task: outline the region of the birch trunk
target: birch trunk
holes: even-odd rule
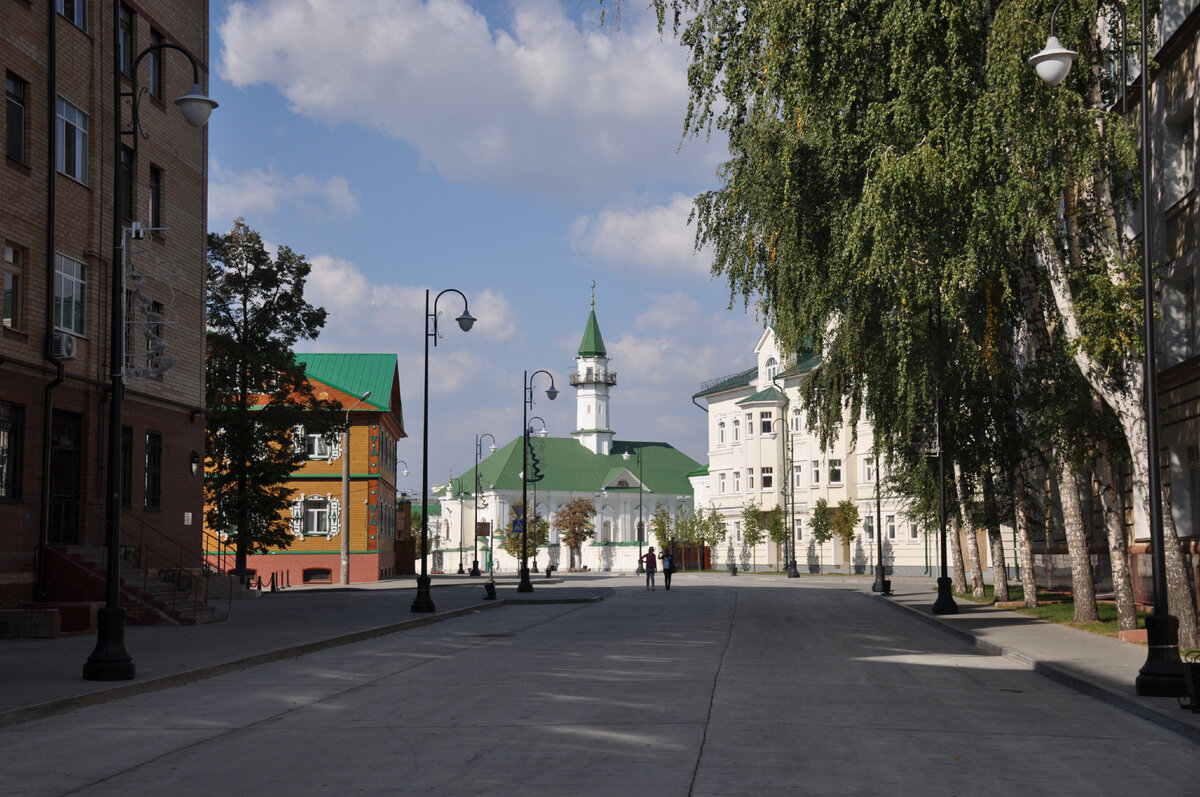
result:
[[[1074,623],[1099,622],[1088,542],[1084,524],[1077,475],[1068,462],[1060,454],[1057,458],[1057,470],[1060,504],[1062,511],[1072,577],[1072,592],[1074,608]]]
[[[986,593],[976,530],[971,515],[969,497],[966,491],[965,478],[960,464],[956,461],[953,466],[956,492],[958,498],[959,512],[961,524],[964,534],[969,566],[971,574],[972,597],[977,600],[982,600],[986,598]]]
[[[1020,564],[1022,589],[1024,594],[1024,606],[1031,608],[1038,606],[1036,581],[1030,533],[1029,515],[1023,464],[1019,464],[1015,474],[1015,517],[1018,560]]]
[[[964,567],[961,539],[962,528],[958,515],[950,518],[949,540],[948,541],[951,555],[952,575],[955,589],[959,594],[968,595],[966,585],[966,571]]]
[[[1094,472],[1107,535],[1114,593],[1117,609],[1119,630],[1133,630],[1138,628],[1129,565],[1121,492],[1115,488],[1117,481],[1109,458],[1107,441],[1100,439],[1097,445]]]
[[[987,534],[989,543],[992,575],[994,588],[993,593],[993,602],[1006,602],[1010,600],[1006,563],[995,500],[993,472],[989,468],[984,475],[984,498],[986,510],[985,515],[987,519]]]

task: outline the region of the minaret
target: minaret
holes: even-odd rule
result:
[[[582,445],[597,454],[607,455],[611,453],[613,433],[609,426],[609,387],[616,385],[616,373],[609,370],[609,363],[594,309],[594,282],[592,282],[591,309],[576,359],[577,367],[570,375],[570,384],[577,389],[577,428],[572,434]]]

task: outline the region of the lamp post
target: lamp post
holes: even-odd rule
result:
[[[645,489],[643,482],[643,446],[638,446],[636,453],[638,468],[639,496],[638,508],[637,539],[639,547],[638,552],[638,565],[636,571],[636,575],[643,575],[645,571],[642,561],[642,547],[644,536],[643,511],[643,496]],[[623,460],[627,462],[631,455],[626,451],[622,456]]]
[[[558,392],[554,385],[553,375],[542,368],[531,374],[525,371],[523,378],[523,419],[522,424],[523,436],[522,502],[521,535],[522,533],[520,581],[517,590],[519,592],[533,592],[533,587],[530,581],[527,563],[528,512],[529,440],[529,425],[528,410],[533,406],[533,379],[539,374],[546,374],[552,383],[545,393],[550,400],[557,398]]]
[[[781,490],[783,494],[783,507],[786,515],[785,522],[787,535],[784,546],[785,566],[788,578],[799,578],[799,573],[796,567],[794,528],[794,489],[790,489],[792,465],[792,450],[789,444],[789,439],[788,429],[785,416],[772,420],[772,427],[779,422],[781,431],[783,455],[781,459],[783,463],[783,471],[781,481]]]
[[[538,468],[535,460],[534,468],[535,472],[534,477],[529,480],[533,485],[533,491],[532,502],[534,506],[534,529],[536,533],[538,516],[537,511],[537,485],[543,477],[544,474]],[[536,430],[537,435],[544,440],[548,435],[548,430],[545,420],[539,416],[534,416],[528,419],[527,430],[530,435],[535,433],[533,426],[534,421],[541,421],[541,429]],[[536,555],[536,549],[532,558],[532,571],[538,571]],[[547,558],[549,561],[549,554],[547,551]],[[546,575],[549,577],[549,570]],[[532,447],[532,440],[530,444]]]
[[[125,611],[119,606],[122,448],[120,444],[124,369],[124,310],[125,234],[116,204],[121,193],[121,169],[114,169],[113,198],[111,311],[110,326],[110,411],[107,485],[108,489],[106,551],[106,606],[98,611],[97,642],[83,669],[83,679],[104,681],[133,679],[136,668],[124,645]],[[175,44],[164,42],[145,48],[132,62],[130,93],[121,91],[122,82],[120,26],[115,24],[120,14],[120,0],[112,0],[113,38],[114,122],[113,163],[121,162],[123,136],[132,136],[135,153],[139,137],[146,137],[139,124],[139,94],[136,72],[142,60],[152,52],[174,50],[183,54],[192,65],[193,85],[189,93],[174,100],[189,125],[202,128],[217,103],[206,96],[201,88],[198,64],[188,51]],[[124,97],[131,98],[131,129],[122,129],[120,110]]]
[[[886,578],[886,574],[883,555],[883,547],[881,508],[881,494],[880,490],[881,474],[879,467],[879,458],[878,451],[875,451],[875,482],[876,526],[876,542],[877,562],[875,570],[875,579],[872,585],[872,591],[886,595],[890,595],[890,581]]]
[[[470,330],[476,319],[469,314],[467,298],[461,291],[452,288],[443,290],[434,297],[432,313],[430,309],[429,290],[426,291],[424,380],[422,451],[422,464],[421,573],[417,580],[417,592],[411,607],[412,612],[430,613],[436,610],[430,594],[430,579],[427,568],[428,544],[428,428],[429,406],[429,342],[432,337],[436,348],[438,333],[437,303],[441,296],[449,292],[457,293],[464,301],[464,313],[455,319],[461,330],[465,332]]]
[[[475,475],[473,541],[473,563],[469,574],[475,578],[481,575],[478,560],[478,517],[480,482],[479,464],[482,456],[482,438],[490,438],[492,442],[489,447],[489,451],[494,454],[497,449],[495,438],[490,433],[476,434],[475,447]]]
[[[460,559],[457,574],[461,575],[465,574],[463,558],[463,553],[465,546],[465,541],[463,525],[463,517],[464,511],[462,491],[462,481],[461,477],[457,479],[449,478],[447,487],[448,499],[453,500],[455,493],[458,495],[460,506],[459,510],[460,528],[460,544],[459,551]],[[457,482],[457,488],[453,487]],[[449,533],[449,529],[447,529],[447,536]]]
[[[1141,0],[1139,37],[1141,72],[1140,120],[1142,143],[1139,154],[1142,191],[1142,335],[1145,354],[1143,366],[1147,449],[1147,483],[1152,573],[1153,614],[1146,617],[1148,644],[1147,658],[1135,681],[1136,694],[1152,696],[1175,696],[1184,694],[1183,667],[1178,648],[1178,619],[1170,614],[1166,576],[1160,465],[1154,327],[1153,266],[1151,254],[1151,142],[1149,108],[1150,99],[1147,1]],[[1056,36],[1056,17],[1065,0],[1059,0],[1052,12],[1046,48],[1028,59],[1044,82],[1055,87],[1065,79],[1079,53],[1062,47]],[[1125,13],[1120,3],[1112,2],[1121,19],[1121,47],[1123,116],[1127,110],[1128,84],[1125,75],[1125,53],[1128,44]]]
[[[940,575],[937,581],[938,594],[932,609],[932,614],[958,614],[958,607],[953,597],[952,579],[948,575],[947,525],[945,502],[945,455],[943,442],[944,434],[944,424],[941,409],[941,386],[943,381],[941,303],[940,292],[937,313],[937,330],[939,351],[938,382],[935,400],[936,432],[936,452],[938,463],[940,545]]]
[[[350,585],[350,558],[349,535],[350,528],[349,515],[349,500],[350,470],[349,465],[350,423],[349,419],[350,413],[356,406],[370,397],[371,391],[367,390],[345,412],[345,420],[341,443],[342,465],[342,502],[340,514],[340,553],[341,563],[340,584],[345,585]]]

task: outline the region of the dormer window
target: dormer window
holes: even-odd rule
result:
[[[778,362],[773,356],[766,361],[766,370],[767,378],[773,380],[777,376],[779,368],[778,367]]]

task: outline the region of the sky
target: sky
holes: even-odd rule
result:
[[[667,441],[703,464],[706,460],[706,418],[690,399],[703,382],[751,367],[761,324],[721,277],[711,277],[711,256],[694,250],[694,227],[687,225],[692,196],[716,187],[716,168],[726,155],[724,137],[684,139],[687,52],[667,32],[662,38],[640,0],[626,0],[619,29],[599,25],[599,0],[211,0],[210,95],[221,104],[209,122],[209,231],[226,233],[240,216],[271,245],[287,245],[313,264],[305,296],[329,313],[318,339],[299,343],[297,351],[397,353],[405,428],[397,453],[410,470],[397,489],[419,494],[421,483],[425,297],[450,288],[462,291],[477,322],[468,334],[453,323],[464,307],[457,293],[444,293],[438,303],[440,335],[429,354],[429,480],[433,486],[474,466],[476,435],[491,434],[501,445],[521,434],[524,371],[548,370],[561,393],[553,403],[546,399],[547,376],[535,377],[533,408],[556,438],[575,429],[575,392],[568,382],[595,290],[595,309],[617,384],[611,391],[610,424],[617,439]]]

